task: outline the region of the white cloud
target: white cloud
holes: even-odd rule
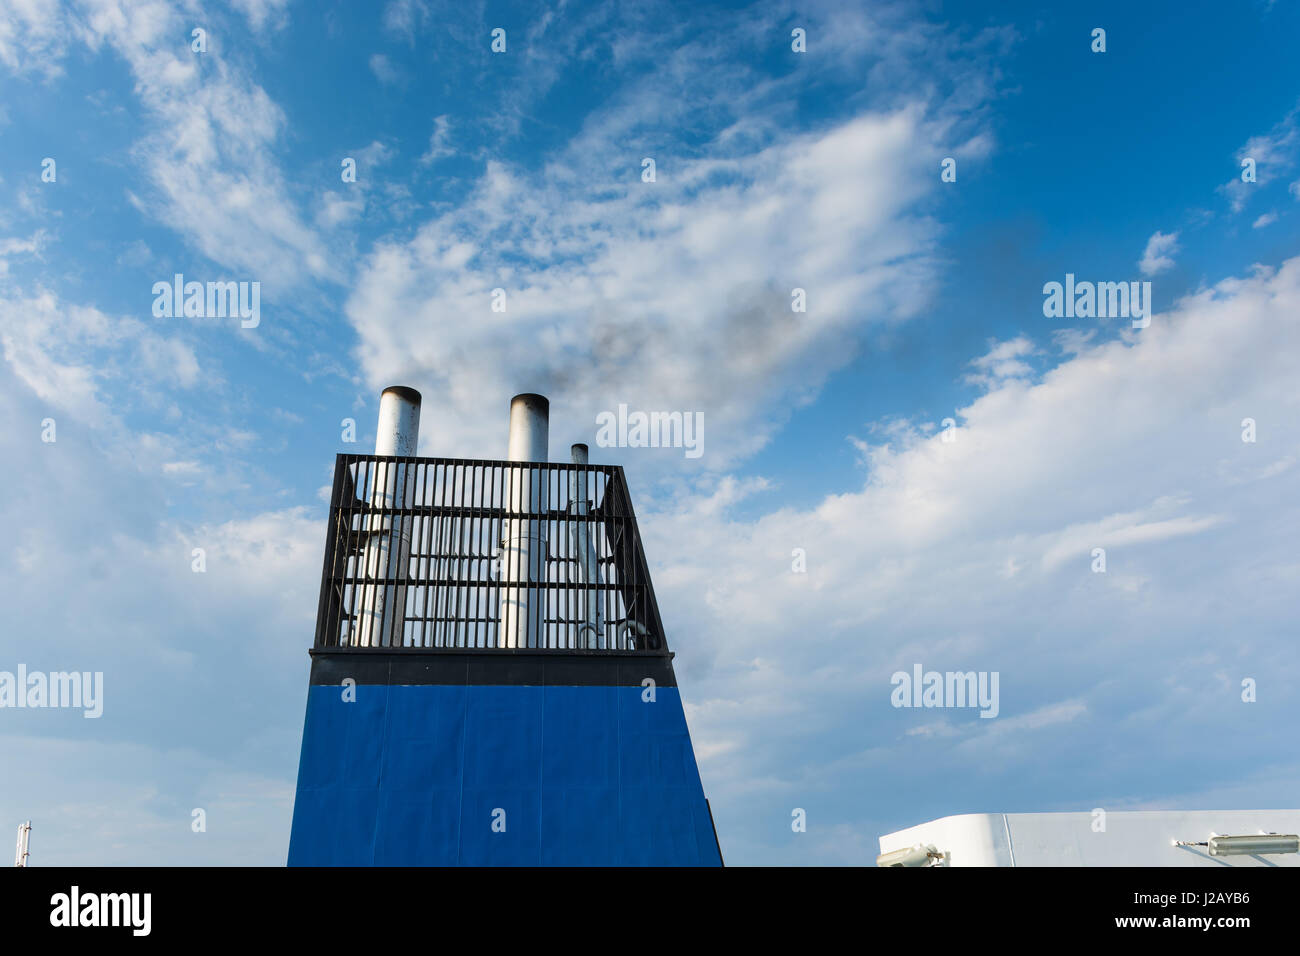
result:
[[[1172,256],[1180,250],[1177,242],[1179,233],[1164,234],[1157,230],[1148,240],[1141,259],[1138,264],[1141,271],[1144,275],[1151,276],[1172,268],[1175,264]]]
[[[269,25],[274,29],[282,28],[287,22],[286,11],[289,5],[290,0],[231,0],[232,5],[247,17],[250,27],[255,31],[261,31]]]
[[[1023,359],[1038,352],[1032,342],[1024,336],[992,345],[989,352],[969,363],[976,371],[966,376],[967,383],[990,386],[1012,379],[1026,378],[1032,374],[1032,369]]]
[[[107,382],[157,393],[168,387],[190,388],[200,380],[200,367],[193,347],[176,336],[159,335],[144,322],[127,317],[112,317],[96,308],[65,302],[46,290],[27,297],[16,291],[9,295],[0,294],[0,347],[13,374],[53,409],[68,412],[86,424],[116,432],[121,427],[120,414],[110,408],[102,390]]]
[[[131,69],[137,95],[152,121],[133,151],[147,172],[150,191],[130,197],[137,207],[177,232],[208,258],[249,278],[291,289],[309,278],[337,278],[339,267],[325,243],[302,219],[290,197],[288,185],[273,160],[274,145],[286,122],[282,111],[263,90],[222,56],[220,32],[209,31],[208,52],[196,54],[173,38],[188,35],[188,19],[164,2],[142,6],[117,0],[81,0],[77,33],[95,50],[106,43]],[[279,4],[249,4],[244,11],[254,16],[272,13]],[[205,57],[205,68],[200,72],[195,57]]]
[[[23,477],[23,491],[0,500],[0,521],[11,531],[0,551],[0,575],[22,599],[9,602],[5,633],[40,634],[42,639],[6,645],[4,670],[24,661],[31,668],[103,671],[103,716],[90,721],[71,711],[7,711],[0,743],[4,763],[28,768],[0,789],[0,818],[35,820],[34,861],[43,865],[160,863],[281,865],[286,850],[309,645],[317,594],[322,533],[318,510],[287,509],[236,516],[217,490],[206,496],[226,518],[206,523],[183,523],[174,516],[172,494],[223,461],[203,444],[202,401],[189,405],[185,430],[197,432],[195,443],[131,430],[116,420],[122,409],[111,361],[91,370],[74,360],[111,345],[120,336],[120,320],[49,297],[0,307],[0,326],[12,337],[24,331],[13,315],[36,316],[43,330],[33,338],[43,353],[70,341],[60,365],[86,373],[88,394],[68,396],[54,391],[61,383],[32,380],[39,368],[0,367],[0,416],[12,426],[0,432],[0,460]],[[196,834],[189,828],[193,807],[208,811],[208,833]],[[57,442],[42,442],[42,420],[57,419]],[[206,573],[193,573],[192,550],[206,550]],[[241,462],[240,478],[247,481],[252,471]]]
[[[38,253],[44,244],[45,234],[43,230],[39,230],[27,239],[20,239],[15,237],[0,239],[0,256],[6,256],[21,253],[31,254]]]
[[[431,419],[441,422],[432,446],[471,455],[498,451],[501,411],[514,391],[546,392],[584,439],[591,440],[596,414],[624,402],[633,408],[704,411],[711,436],[704,464],[713,467],[761,445],[774,425],[773,408],[804,400],[828,372],[851,358],[862,326],[908,318],[928,299],[936,226],[913,208],[933,187],[932,178],[908,174],[915,157],[937,152],[940,128],[917,107],[886,114],[868,114],[829,129],[723,159],[665,158],[654,184],[640,181],[640,154],[623,157],[624,169],[593,183],[583,167],[603,161],[581,145],[573,146],[576,168],[556,162],[539,175],[491,161],[465,204],[424,224],[410,241],[380,243],[364,265],[346,311],[361,336],[363,369],[370,383],[433,380]],[[791,312],[794,288],[806,290],[807,313]],[[506,289],[507,312],[491,311],[491,292]]]
[[[1260,215],[1252,224],[1252,228],[1258,229],[1263,228],[1277,221],[1278,217],[1274,211]]]
[[[1097,520],[1070,526],[1050,535],[1051,542],[1040,560],[1044,569],[1053,571],[1072,559],[1084,563],[1094,548],[1113,549],[1160,541],[1179,536],[1198,534],[1215,527],[1223,518],[1214,515],[1202,516],[1188,515],[1160,520],[1143,520],[1162,510],[1158,501],[1149,511],[1112,515]]]
[[[364,211],[366,205],[363,191],[359,189],[353,192],[325,191],[317,204],[316,222],[323,228],[332,228],[342,224],[355,221]]]
[[[7,276],[10,266],[10,258],[16,256],[39,256],[41,251],[48,241],[48,234],[44,229],[39,229],[30,236],[24,239],[15,237],[0,238],[0,278]]]
[[[432,12],[425,0],[392,0],[385,6],[382,16],[382,22],[385,30],[412,40],[419,28],[426,24],[432,16]]]
[[[1268,133],[1251,137],[1237,153],[1238,173],[1233,179],[1220,187],[1220,191],[1228,196],[1233,211],[1238,212],[1243,208],[1253,191],[1284,174],[1294,167],[1300,150],[1300,107],[1293,110],[1273,127]],[[1256,182],[1244,182],[1241,178],[1240,164],[1247,159],[1254,159]]]
[[[382,84],[391,85],[399,83],[402,78],[401,72],[394,66],[389,58],[385,55],[376,53],[369,58],[368,64],[371,71]]]
[[[450,137],[451,121],[449,116],[441,115],[434,118],[434,128],[431,134],[428,148],[420,159],[421,164],[429,165],[438,160],[455,154],[455,150],[449,145]]]
[[[61,13],[58,0],[8,0],[0,8],[0,61],[14,74],[38,73],[49,79],[62,74],[61,61],[66,47],[68,26]]]
[[[320,524],[292,510],[180,532],[166,524],[160,495],[152,505],[137,498],[144,486],[101,458],[95,477],[118,492],[116,502],[103,487],[78,487],[76,501],[62,503],[52,489],[63,489],[72,459],[91,464],[83,448],[47,448],[64,454],[56,483],[29,496],[26,527],[45,531],[13,551],[0,554],[0,569],[14,585],[39,594],[50,579],[73,582],[56,600],[28,600],[9,622],[49,636],[21,652],[30,665],[103,672],[103,716],[93,722],[62,712],[27,712],[6,718],[0,753],[30,770],[8,781],[0,800],[4,818],[36,819],[43,865],[220,864],[282,865],[287,846],[302,697],[319,570]],[[207,572],[191,571],[192,547],[206,548]],[[207,813],[207,833],[190,830],[193,807]],[[183,477],[189,469],[175,466],[168,476]],[[0,508],[10,520],[17,505]]]
[[[1221,740],[1259,736],[1247,759],[1270,765],[1268,716],[1240,705],[1237,678],[1268,672],[1271,687],[1291,688],[1300,677],[1289,639],[1300,572],[1293,548],[1300,518],[1291,459],[1300,440],[1300,404],[1293,385],[1300,303],[1300,258],[1193,294],[1144,329],[1107,342],[1074,342],[1074,351],[1041,376],[1012,375],[957,412],[964,425],[952,444],[919,428],[867,447],[868,472],[863,487],[828,497],[811,509],[782,508],[742,521],[729,509],[701,507],[708,481],[690,498],[641,510],[654,579],[686,695],[704,704],[689,713],[722,839],[756,853],[760,828],[737,818],[871,790],[884,771],[891,787],[922,795],[906,820],[882,820],[866,807],[839,813],[871,834],[942,815],[982,794],[1015,794],[1032,809],[1089,801],[1092,775],[1101,773],[1129,799],[1141,799],[1153,762],[1183,760]],[[895,710],[888,705],[890,673],[917,662],[937,670],[1000,671],[1001,717],[982,721],[961,711]],[[1268,421],[1270,434],[1255,444],[1241,442],[1241,419]],[[1282,688],[1276,715],[1300,707],[1300,694]],[[1107,548],[1107,573],[1093,573],[1091,548]],[[791,572],[791,549],[806,549],[807,573]],[[1023,781],[1048,767],[1052,778],[1025,791]],[[1123,749],[1097,743],[1123,734]],[[774,776],[787,786],[763,790]]]

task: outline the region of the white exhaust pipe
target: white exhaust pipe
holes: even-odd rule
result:
[[[406,585],[374,584],[361,587],[354,646],[398,646],[402,645],[406,604]],[[411,457],[416,455],[418,437],[421,397],[415,389],[392,385],[381,393],[375,452],[376,456]],[[363,575],[368,580],[407,577],[409,570],[413,518],[409,515],[371,519],[363,557]],[[414,465],[386,462],[372,463],[371,507],[387,509],[414,507]]]
[[[548,543],[546,521],[538,516],[548,505],[546,472],[542,469],[521,467],[508,469],[506,509],[509,513],[534,515],[526,518],[507,518],[504,523],[500,561],[502,588],[499,646],[510,648],[534,648],[543,646],[546,599],[545,589],[533,589],[528,585],[545,582]],[[514,396],[511,402],[507,457],[510,462],[546,462],[548,457],[549,401],[541,395],[527,393]]]
[[[602,593],[595,588],[601,581],[600,568],[588,516],[590,508],[589,487],[589,474],[584,471],[570,471],[570,513],[578,519],[569,523],[572,556],[576,566],[578,583],[588,586],[582,593],[575,647],[585,649],[599,649],[604,629],[601,604]],[[578,465],[587,465],[589,461],[588,445],[579,443],[571,446],[571,462]]]

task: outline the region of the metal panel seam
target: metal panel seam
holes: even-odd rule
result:
[[[621,866],[626,865],[624,839],[623,798],[623,785],[622,762],[623,749],[621,722],[622,702],[618,695],[621,688],[616,688],[613,692],[613,699],[615,715],[615,747],[618,760],[616,772],[617,810],[617,837],[618,857],[615,864]],[[620,661],[616,666],[621,678],[623,665]]]
[[[462,860],[463,848],[464,813],[464,790],[466,773],[467,732],[469,717],[469,676],[467,663],[464,683],[461,686],[462,714],[461,712],[462,734],[461,751],[459,755],[460,782],[460,800],[457,818],[457,855],[456,862],[458,866],[464,865]]]
[[[389,722],[392,702],[391,695],[391,684],[386,684],[384,688],[384,718],[379,759],[378,787],[376,793],[375,815],[373,823],[371,845],[371,866],[378,865],[378,831],[383,808],[384,786],[384,770],[389,742]],[[389,668],[391,674],[391,662]]]
[[[545,660],[542,664],[542,681],[539,722],[539,740],[538,763],[539,767],[538,786],[538,810],[537,823],[538,845],[538,858],[537,865],[543,865],[543,840],[544,767],[546,748],[545,735],[547,707],[550,690]]]

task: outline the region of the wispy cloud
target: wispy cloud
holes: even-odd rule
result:
[[[427,165],[449,156],[454,155],[455,151],[450,145],[451,131],[451,121],[449,116],[441,115],[434,118],[434,128],[431,134],[428,147],[420,159],[421,163]]]
[[[403,75],[393,64],[391,60],[385,55],[376,53],[370,57],[368,63],[371,71],[380,82],[386,85],[396,85],[402,81]]]
[[[1013,379],[1023,379],[1032,375],[1033,369],[1023,360],[1029,356],[1035,354],[1038,350],[1028,338],[1021,336],[1014,339],[992,345],[989,352],[969,363],[976,370],[965,377],[968,383],[989,387]]]
[[[78,33],[93,47],[108,46],[128,64],[140,99],[152,121],[152,130],[137,143],[134,151],[147,172],[151,190],[131,197],[140,209],[175,231],[212,261],[288,290],[307,278],[326,279],[340,275],[325,243],[302,218],[290,196],[289,185],[273,160],[275,143],[285,124],[284,114],[262,88],[224,58],[218,33],[211,34],[207,52],[197,53],[174,38],[189,35],[188,21],[175,9],[160,2],[145,8],[115,0],[84,1]]]
[[[1219,188],[1228,196],[1232,210],[1236,213],[1243,208],[1254,191],[1289,172],[1296,164],[1300,151],[1300,106],[1289,113],[1266,133],[1251,137],[1238,151],[1236,155],[1239,166],[1247,160],[1253,160],[1255,180],[1251,182],[1245,181],[1240,174]]]
[[[1179,232],[1164,234],[1157,230],[1148,240],[1138,265],[1143,275],[1151,276],[1172,268],[1175,264],[1173,257],[1179,250],[1178,241]]]

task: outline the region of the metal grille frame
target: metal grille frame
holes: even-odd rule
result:
[[[662,625],[623,469],[614,465],[526,462],[338,454],[329,512],[314,648],[389,651],[621,654],[634,651],[668,652]],[[535,609],[536,621],[523,635],[502,626],[503,602],[517,599]],[[507,535],[517,535],[526,526],[541,552],[531,574],[519,565],[519,549],[504,547]],[[375,605],[389,609],[382,626],[376,625]]]

